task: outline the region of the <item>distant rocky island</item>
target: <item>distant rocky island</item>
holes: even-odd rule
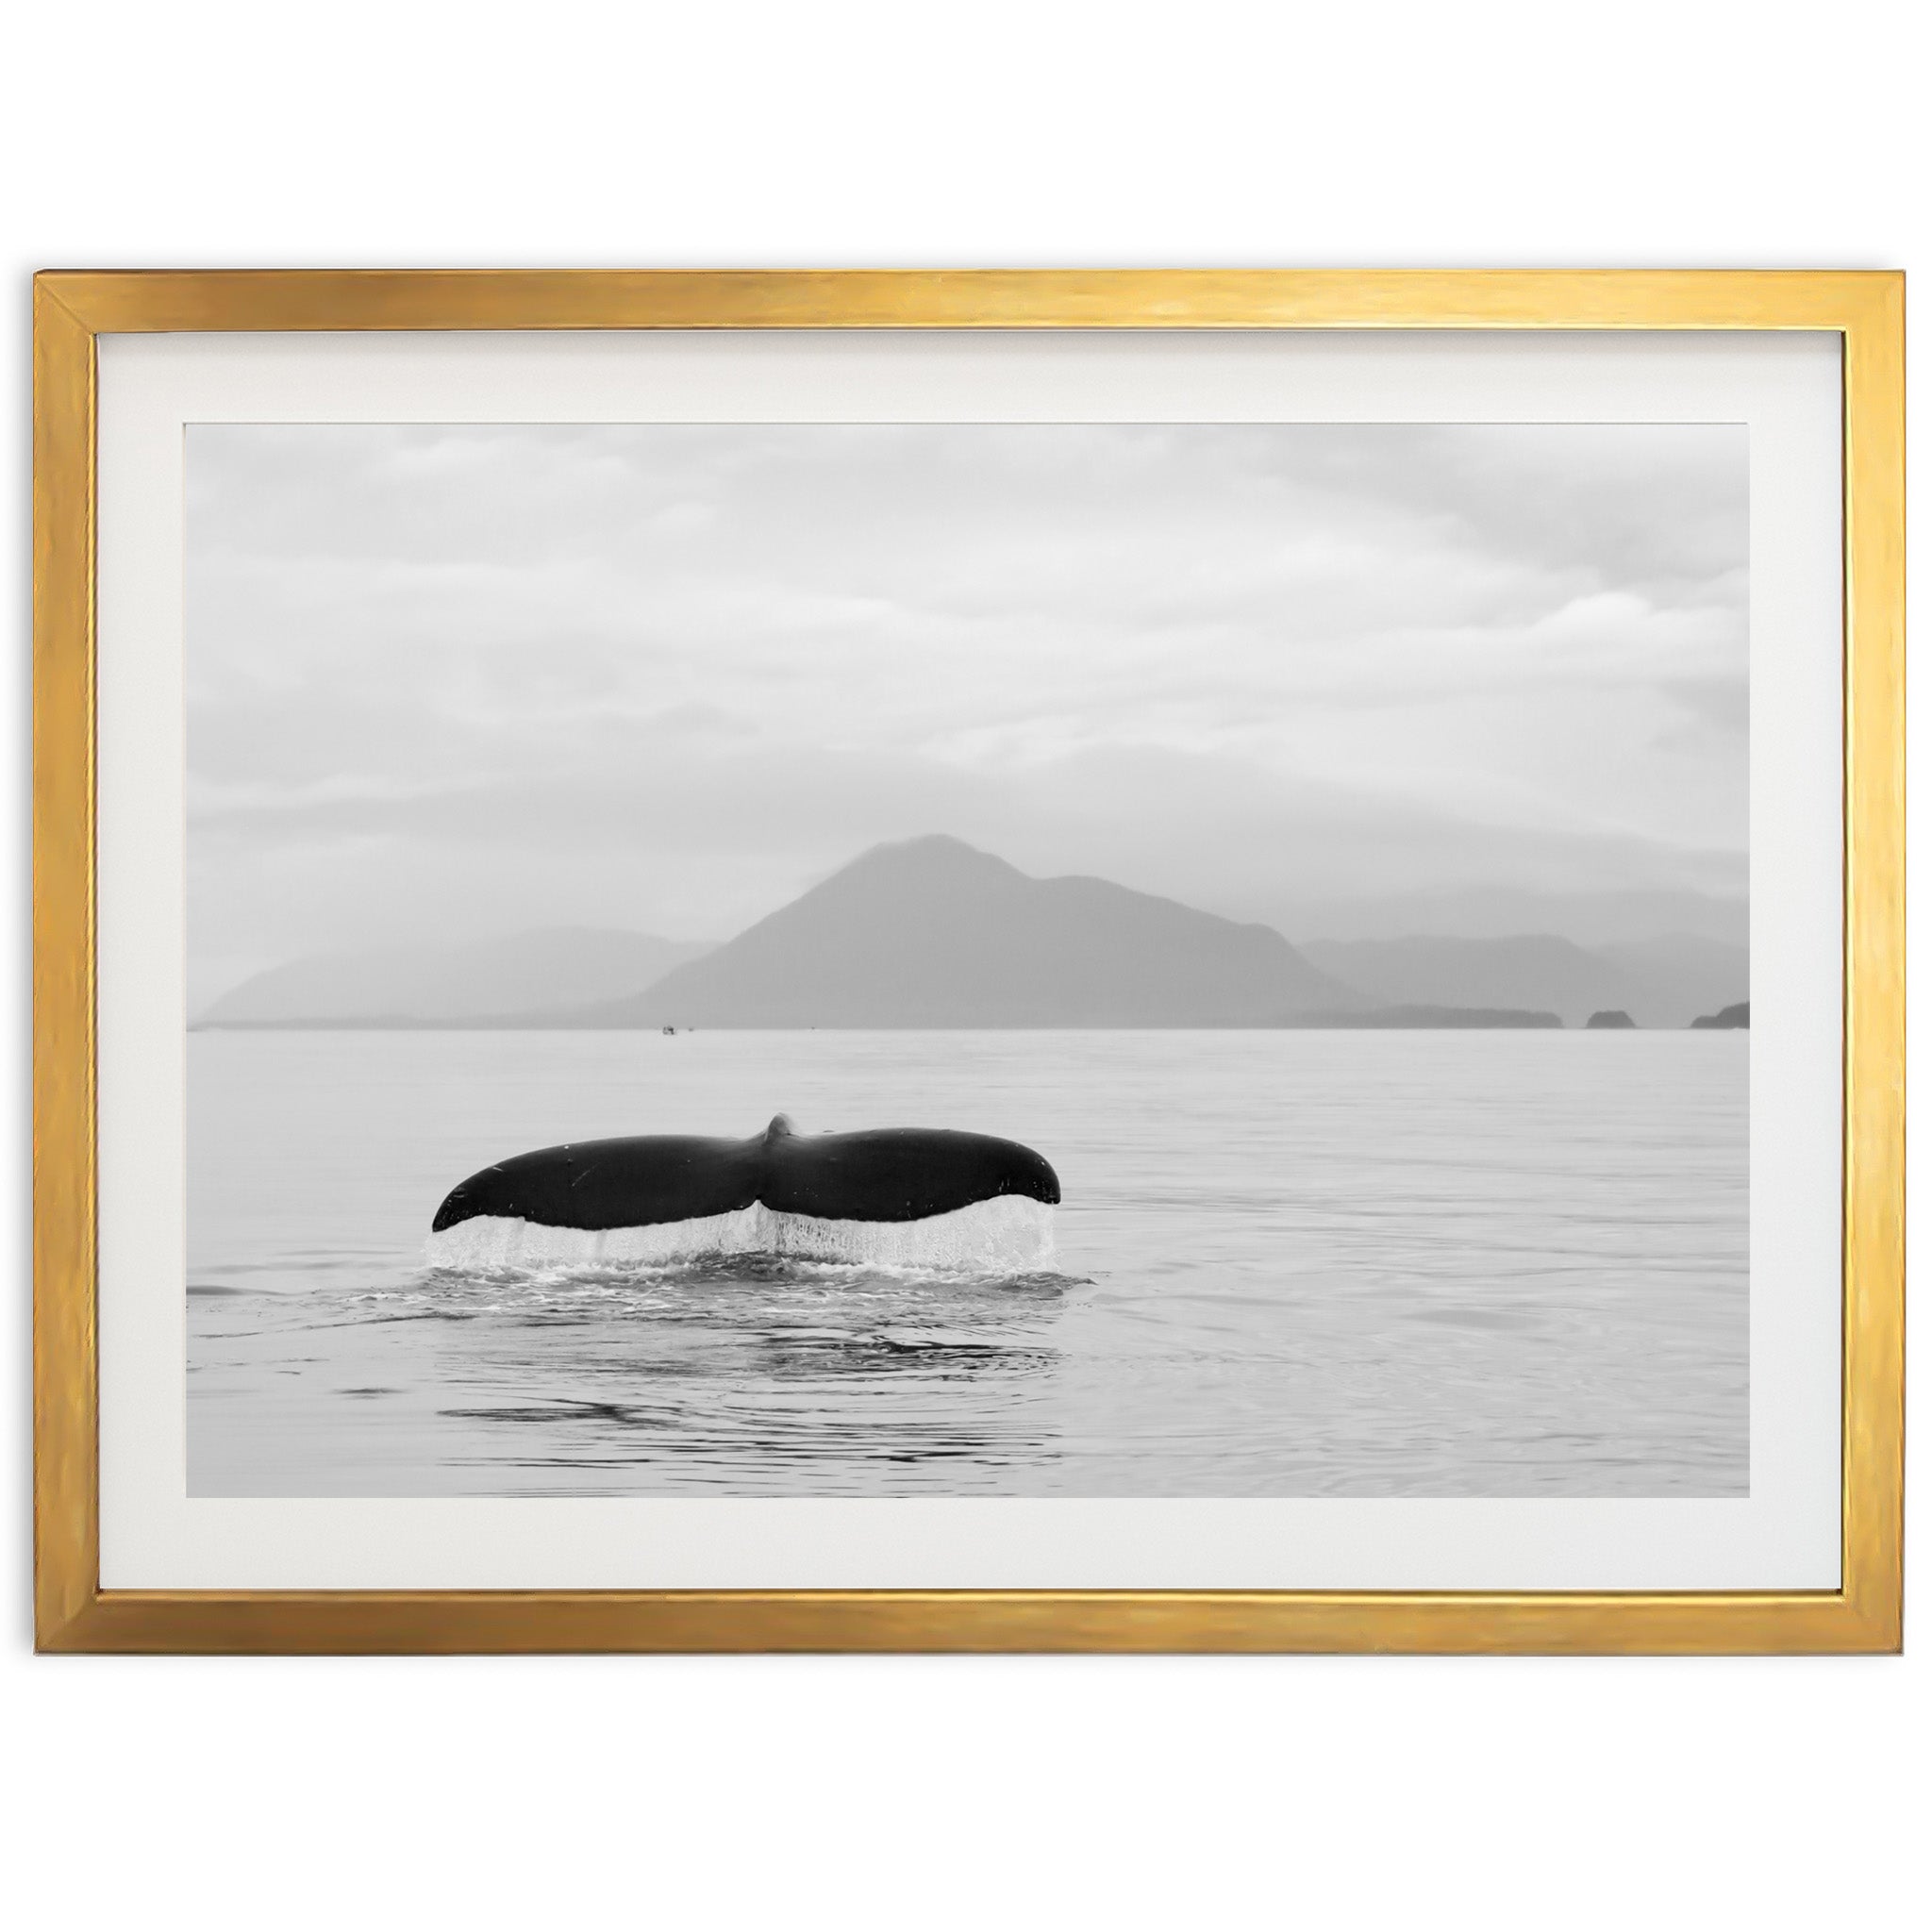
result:
[[[1715,1029],[1750,1028],[1749,1001],[1724,1008],[1716,1013],[1698,1017],[1691,1022],[1692,1027],[1699,1030]]]
[[[1681,1025],[1712,1001],[1708,989],[1745,990],[1744,949],[1670,935],[1610,957],[1547,935],[1491,941],[1433,939],[1292,944],[1272,926],[1232,920],[1091,876],[1039,878],[953,838],[935,836],[874,847],[723,945],[672,941],[636,932],[564,927],[454,946],[309,957],[257,974],[214,1002],[194,1024],[207,1028],[1059,1028],[1236,1027],[1516,1029],[1636,1024],[1631,1012],[1649,1012],[1651,1024]],[[1694,1024],[1736,1026],[1740,1005]]]
[[[1586,1023],[1586,1030],[1619,1030],[1635,1028],[1636,1024],[1628,1012],[1622,1009],[1607,1009],[1592,1012]]]

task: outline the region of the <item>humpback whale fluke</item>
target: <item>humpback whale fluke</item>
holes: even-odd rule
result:
[[[1044,1158],[1016,1141],[951,1129],[892,1128],[802,1136],[781,1113],[758,1135],[744,1141],[686,1136],[644,1136],[570,1143],[516,1156],[469,1176],[446,1196],[432,1220],[431,1260],[455,1264],[684,1258],[705,1254],[764,1252],[807,1257],[932,1265],[1035,1264],[1051,1255],[1053,1206],[1061,1199],[1058,1176]]]

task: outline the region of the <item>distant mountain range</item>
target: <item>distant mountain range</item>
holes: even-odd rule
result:
[[[1368,1005],[1355,991],[1315,969],[1272,927],[1237,923],[1091,877],[1036,879],[954,839],[935,837],[874,848],[724,946],[672,971],[645,991],[582,1015],[582,1024],[778,1027],[1208,1026],[1274,1024],[1293,1015]]]
[[[726,943],[714,946],[598,928],[554,928],[458,946],[318,956],[259,974],[217,1000],[196,1023],[208,1026],[794,1027],[1522,1026],[1580,1024],[1591,1012],[1620,1008],[1644,1026],[1675,1026],[1748,996],[1748,953],[1724,941],[1688,934],[1590,949],[1549,935],[1493,940],[1436,937],[1313,941],[1297,949],[1271,926],[1229,920],[1092,877],[1035,878],[953,838],[932,837],[874,848]]]

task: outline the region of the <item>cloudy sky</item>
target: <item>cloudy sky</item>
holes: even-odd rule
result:
[[[1747,836],[1746,432],[1724,426],[196,426],[189,432],[190,941],[196,994],[299,954],[564,924],[614,924],[682,938],[726,938],[877,841],[949,831],[1036,873],[1091,872],[1312,939],[1355,925],[1422,929],[1448,899],[1566,908],[1740,902]]]

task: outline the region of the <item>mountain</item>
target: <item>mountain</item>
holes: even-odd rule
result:
[[[703,943],[668,941],[642,933],[594,928],[546,928],[458,945],[313,956],[257,974],[216,1000],[196,1023],[206,1026],[338,1025],[419,1022],[439,1024],[485,1020],[529,1008],[586,1004],[634,992],[709,949]]]
[[[1696,933],[1675,932],[1642,941],[1592,947],[1595,954],[1635,975],[1656,991],[1656,1012],[1641,1015],[1652,1025],[1685,1026],[1698,1015],[1748,999],[1750,976],[1748,946],[1719,941]]]
[[[1392,940],[1316,941],[1301,948],[1312,963],[1378,1002],[1400,1006],[1551,1010],[1567,1025],[1580,1024],[1592,1011],[1620,1008],[1645,1021],[1659,1004],[1654,990],[1627,969],[1553,934],[1499,939],[1415,936]]]
[[[578,1014],[579,1024],[774,1027],[1182,1026],[1269,1024],[1290,1015],[1363,1006],[1352,990],[1316,970],[1270,927],[1237,923],[1091,877],[1035,878],[953,838],[931,837],[876,847],[714,952],[674,969],[644,993]]]

